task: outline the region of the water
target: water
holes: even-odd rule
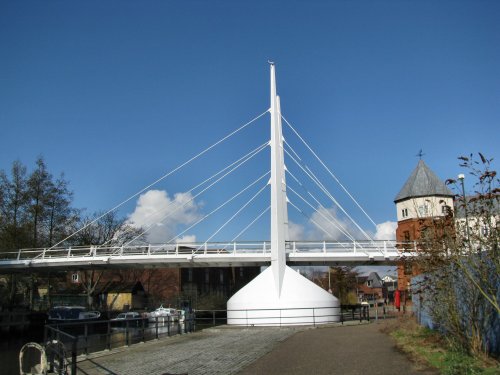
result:
[[[185,324],[179,323],[166,324],[158,323],[158,330],[153,322],[144,328],[140,327],[130,327],[128,330],[124,327],[112,327],[109,336],[107,330],[97,329],[90,333],[87,338],[80,336],[77,342],[77,355],[105,350],[109,347],[112,349],[124,346],[127,344],[132,345],[144,341],[154,340],[158,334],[159,338],[186,332],[185,331]],[[28,342],[32,342],[43,343],[43,332],[32,332],[18,335],[0,336],[0,375],[19,375],[19,354],[22,346]],[[67,339],[60,339],[65,345],[68,357],[70,357],[70,352],[73,344]],[[79,326],[77,330],[83,332],[83,326]]]

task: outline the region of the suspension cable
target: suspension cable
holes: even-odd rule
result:
[[[281,116],[285,122],[292,130],[307,148],[327,171],[330,175],[341,187],[344,191],[353,201],[376,228],[377,225],[373,220],[357,201],[349,192],[339,180],[333,173],[319,157],[293,127],[284,116]]]
[[[184,193],[191,193],[195,190],[227,170],[233,166],[246,158],[251,158],[268,146],[269,141],[267,141],[249,152],[248,153],[219,171],[195,186],[190,189]],[[148,218],[170,208],[175,202],[170,202],[167,206],[149,213],[143,218],[148,220]],[[114,239],[110,239],[102,244],[97,247],[101,248],[105,246],[110,243]],[[125,229],[125,233],[134,229],[135,229],[132,225],[128,225]],[[145,227],[148,228],[152,227],[157,223],[152,223]],[[134,241],[145,233],[144,232],[131,241]],[[187,204],[193,200],[190,200],[184,204]],[[167,217],[162,217],[162,220],[166,218]]]
[[[197,250],[198,250],[203,247],[228,224],[243,210],[259,195],[260,195],[268,185],[267,183],[256,193],[242,206],[220,227],[201,245],[199,246]]]
[[[267,110],[254,118],[237,129],[230,133],[188,160],[164,175],[152,183],[142,189],[128,198],[107,211],[79,229],[55,244],[49,248],[49,250],[54,248],[71,238],[86,228],[95,223],[110,213],[116,210],[128,202],[159,182],[171,175],[198,158],[210,150],[234,135],[242,130],[269,112],[269,108]]]
[[[323,217],[329,224],[331,224],[337,229],[345,236],[350,239],[350,240],[355,241],[353,236],[344,228],[340,225],[340,223],[337,224],[335,221],[331,221],[328,217],[319,210],[317,209],[309,202],[302,196],[289,186],[288,185],[288,189],[298,197],[311,208],[317,213]],[[332,239],[333,241],[334,239],[332,235]],[[334,240],[336,241],[338,242],[340,241]]]
[[[306,217],[306,218],[312,222],[320,229],[325,233],[332,238],[335,237],[325,229],[318,223],[303,211],[292,202],[290,201],[287,202],[293,207],[300,213]]]
[[[160,222],[171,216],[180,209],[184,207],[196,198],[211,188],[216,184],[254,157],[263,150],[267,145],[267,141],[264,145],[254,149],[246,159],[240,158],[244,159],[234,166],[234,162],[232,165],[231,164],[232,168],[203,189],[192,197],[182,205],[177,207],[176,209],[166,214],[160,218]],[[156,223],[152,223],[140,234],[131,240],[125,245],[127,245],[134,241],[146,233],[153,228]],[[169,206],[167,206],[161,210],[166,210]],[[223,171],[227,170],[227,168],[224,168]],[[220,174],[219,171],[216,175]],[[210,178],[206,180],[210,180]]]
[[[270,171],[268,171],[242,190],[227,200],[215,209],[210,212],[180,233],[169,240],[165,243],[170,243],[174,240],[177,239],[189,230],[191,229],[222,208],[236,198],[247,190],[263,178],[269,174],[270,174]]]
[[[333,196],[326,188],[316,176],[306,165],[306,169],[285,149],[285,151],[287,154],[302,170],[323,192],[328,198],[332,200],[333,203],[339,207],[344,214],[345,214],[368,240],[373,241],[373,240],[361,227],[347,212],[339,202]],[[289,144],[286,145],[291,148]],[[295,151],[294,152],[296,155]]]
[[[297,177],[295,177],[291,171],[287,170],[287,172],[303,189],[308,195],[312,197],[315,202],[322,208],[326,210],[333,221],[338,223],[340,225],[336,219],[330,213],[313,194],[307,189],[303,183],[299,181]],[[313,177],[309,175],[307,171],[303,170],[306,175],[311,178],[316,184],[317,182]],[[285,150],[285,151],[291,158],[295,163],[301,167],[293,157]],[[334,199],[334,203],[338,206],[339,206],[338,202]],[[354,221],[349,216],[348,216],[351,221]],[[343,227],[344,231],[348,231],[344,228]],[[297,154],[296,153],[292,150],[295,154],[296,156]],[[325,190],[327,189],[322,185]],[[328,197],[329,191],[328,194],[325,193]],[[345,212],[344,209],[343,212]]]
[[[270,205],[265,209],[253,220],[241,231],[230,241],[233,242],[235,241],[244,233],[258,220],[268,211],[269,211],[271,206]]]
[[[189,194],[198,188],[202,186],[208,182],[236,164],[244,160],[243,163],[252,158],[261,151],[268,145],[267,140],[265,143],[259,146],[248,153],[234,162],[225,167],[214,174],[197,185],[193,187],[186,192],[185,193]],[[143,219],[147,219],[161,212],[169,209],[174,203],[172,200],[167,206],[149,213]],[[157,219],[156,221],[146,226],[146,229],[133,239],[126,244],[129,244],[136,240],[152,228],[157,223]],[[195,198],[203,192],[202,191],[179,207],[173,212],[175,212],[179,209],[186,206],[188,204]],[[98,248],[102,248],[113,240],[112,238],[101,245],[98,246]],[[133,226],[129,225],[125,228],[125,232],[135,229]],[[169,216],[164,216],[159,219],[164,220]]]
[[[289,186],[288,187],[291,191],[300,197],[305,202],[314,210],[323,216],[329,222],[333,225],[343,234],[347,237],[352,239],[352,235],[349,234],[346,228],[344,228],[336,218],[330,213],[328,209],[321,204],[302,184],[292,173],[288,171],[288,172],[293,179],[302,186],[307,193],[314,199],[316,203],[318,203],[320,207],[328,214],[329,218],[324,216],[321,211],[314,207],[311,203],[307,201]]]
[[[291,202],[289,202],[292,206],[307,218],[322,230],[327,234],[332,237],[334,236],[331,234],[318,223],[315,220],[310,217],[299,208]],[[346,246],[340,242],[336,241],[344,248],[346,248]],[[362,252],[369,256],[368,250],[367,252],[366,250]],[[357,243],[359,247],[362,248],[361,244]],[[355,243],[357,242],[354,240],[352,241]]]

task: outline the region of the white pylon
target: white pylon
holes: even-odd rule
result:
[[[269,111],[271,116],[271,176],[270,180],[271,190],[271,267],[267,268],[232,296],[227,303],[227,324],[232,325],[252,325],[271,326],[294,325],[313,325],[340,321],[340,304],[337,298],[286,265],[286,242],[288,238],[288,222],[286,188],[283,141],[281,121],[280,102],[276,93],[275,64],[270,62],[271,78],[271,106]]]
[[[271,265],[278,296],[282,293],[281,292],[286,265],[286,241],[288,221],[287,214],[286,187],[284,160],[282,129],[279,97],[276,94],[276,85],[275,68],[274,63],[270,63],[270,97],[271,137],[270,147],[271,149],[271,179],[270,177],[271,191]]]

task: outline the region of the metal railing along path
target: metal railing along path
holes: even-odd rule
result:
[[[166,321],[160,321],[157,317],[153,320],[142,317],[127,320],[121,323],[119,327],[112,327],[113,321],[109,320],[72,323],[55,323],[46,325],[44,331],[44,343],[59,343],[58,349],[52,358],[52,362],[64,363],[64,368],[72,375],[79,373],[78,364],[79,360],[87,358],[89,354],[118,348],[170,336],[185,334],[208,328],[227,324],[227,313],[243,311],[248,315],[253,313],[269,318],[275,318],[279,323],[274,326],[282,327],[308,325],[314,325],[321,324],[325,317],[334,319],[338,325],[348,321],[357,322],[370,321],[370,313],[367,306],[357,305],[344,305],[335,308],[335,314],[331,313],[332,308],[270,309],[230,310],[197,310],[187,314],[185,321],[171,320],[169,316]],[[259,321],[250,323],[246,317],[236,321],[236,326],[245,327],[260,327]],[[294,312],[294,323],[290,325],[286,317],[290,310]]]
[[[49,268],[86,268],[104,267],[108,268],[119,267],[174,266],[183,267],[206,267],[267,265],[271,260],[270,241],[259,241],[257,242],[223,242],[133,245],[121,246],[81,246],[56,248],[20,249],[16,251],[0,253],[0,269]],[[390,241],[361,241],[343,242],[321,241],[291,241],[286,244],[287,263],[291,265],[326,265],[340,262],[361,263],[373,262],[386,263],[395,262],[403,256],[407,257],[418,251],[417,243],[402,243]]]

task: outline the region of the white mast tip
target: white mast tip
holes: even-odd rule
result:
[[[268,60],[268,62],[270,65],[274,65],[276,64],[272,61]]]

